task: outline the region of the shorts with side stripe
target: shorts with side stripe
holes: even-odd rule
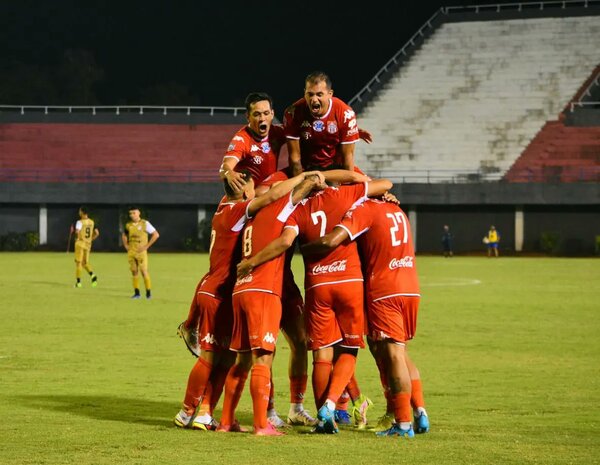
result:
[[[305,313],[309,350],[315,350],[330,346],[339,342],[341,346],[352,348],[364,348],[363,334],[364,330],[363,281],[351,281],[349,282],[325,284],[308,289],[306,293]]]
[[[416,296],[395,296],[368,303],[367,316],[369,335],[373,340],[384,340],[389,339],[395,342],[403,343],[413,338],[416,332],[417,324],[417,317],[420,297]]]
[[[271,352],[275,350],[280,325],[282,310],[280,296],[271,293],[256,291],[246,291],[233,294],[233,330],[230,348],[235,351],[241,352],[261,349]]]

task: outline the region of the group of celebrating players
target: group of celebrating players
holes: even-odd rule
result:
[[[271,98],[265,93],[250,93],[246,99],[247,125],[234,134],[219,171],[226,191],[212,220],[209,271],[197,285],[187,319],[177,330],[197,360],[190,373],[183,405],[173,421],[178,427],[227,432],[246,432],[234,416],[249,373],[253,411],[253,431],[256,435],[279,436],[289,425],[311,425],[315,433],[330,434],[339,433],[338,424],[367,425],[366,411],[372,402],[360,392],[354,374],[358,349],[364,348],[364,334],[376,362],[387,402],[386,414],[380,419],[378,435],[409,437],[429,431],[419,372],[408,356],[405,343],[414,337],[420,296],[410,226],[395,197],[388,192],[393,185],[387,180],[369,178],[354,166],[354,146],[360,138],[370,143],[370,133],[359,129],[354,111],[334,95],[328,75],[318,71],[306,77],[304,97],[286,109],[283,126],[275,125]],[[280,328],[290,345],[290,409],[285,423],[274,409],[271,368]],[[295,242],[299,243],[305,264],[305,302],[294,280],[290,266]],[[313,353],[312,385],[317,411],[316,419],[303,407],[307,382],[307,350]],[[284,171],[277,171],[279,151],[286,143],[290,164]],[[225,396],[219,423],[212,414],[223,391]],[[348,413],[348,402],[353,401],[352,414]]]

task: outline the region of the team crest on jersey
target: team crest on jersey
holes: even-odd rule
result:
[[[329,121],[327,125],[327,132],[331,134],[335,134],[338,130],[338,129],[337,125],[335,121]]]
[[[302,132],[301,135],[302,138],[306,140],[308,140],[311,136],[312,135],[308,132]]]
[[[264,154],[269,153],[271,149],[269,142],[263,142],[261,145],[261,149]]]
[[[321,132],[325,129],[325,125],[323,121],[321,120],[315,120],[312,125],[313,129],[317,132]]]
[[[230,144],[228,147],[227,151],[233,151],[235,149],[235,145],[234,144]]]

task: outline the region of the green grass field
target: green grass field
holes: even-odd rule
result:
[[[176,335],[176,327],[185,317],[196,282],[206,270],[206,255],[150,254],[155,299],[130,301],[131,288],[125,254],[91,254],[101,284],[92,290],[86,275],[83,289],[74,289],[73,254],[57,253],[0,253],[0,464],[302,464],[306,463],[357,464],[600,464],[600,260],[594,259],[459,258],[418,257],[423,294],[417,337],[411,345],[411,355],[421,370],[432,431],[411,441],[376,437],[372,433],[344,430],[337,436],[310,436],[307,429],[298,429],[281,438],[254,437],[248,434],[219,434],[175,429],[171,422],[182,401],[188,374],[194,360]],[[362,390],[376,402],[370,418],[374,419],[384,411],[384,403],[376,370],[367,350],[360,353],[357,375]],[[287,350],[282,337],[274,370],[278,409],[283,415],[288,409]],[[251,426],[251,402],[246,388],[238,415],[244,425]],[[301,263],[295,262],[296,276],[301,276]],[[306,404],[316,414],[311,395]]]

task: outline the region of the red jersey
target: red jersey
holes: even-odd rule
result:
[[[250,201],[234,203],[224,197],[220,202],[212,221],[211,240],[209,256],[210,267],[208,272],[201,281],[197,291],[219,298],[229,297],[235,280],[236,272],[236,265],[239,261],[239,245],[238,241],[241,232],[248,218],[247,213],[247,207]]]
[[[250,258],[256,254],[281,235],[284,226],[290,214],[294,211],[295,207],[292,202],[292,192],[276,201],[264,207],[252,218],[248,222],[244,230],[242,240],[242,255],[244,259]],[[286,253],[281,255],[257,267],[247,276],[236,281],[233,294],[246,291],[256,291],[272,293],[281,297],[285,257]]]
[[[367,296],[368,302],[374,301],[400,295],[409,296],[419,296],[419,287],[412,234],[407,216],[397,205],[379,200],[368,200],[348,211],[338,226],[344,228],[353,240],[360,236],[360,244],[365,272]]]
[[[286,109],[284,116],[285,134],[286,138],[300,141],[301,163],[304,169],[313,166],[326,167],[332,164],[342,164],[342,156],[338,149],[339,144],[356,143],[359,139],[358,126],[354,111],[345,103],[336,97],[331,97],[329,108],[324,116],[316,118],[312,116],[308,105],[304,99],[299,100]]]
[[[234,170],[239,171],[246,169],[251,173],[256,185],[260,184],[265,178],[277,170],[278,159],[281,147],[285,144],[284,128],[280,125],[271,125],[268,135],[263,139],[257,140],[253,135],[247,126],[239,130],[232,139],[227,149],[224,159],[231,157],[239,160]]]
[[[288,220],[285,227],[294,229],[299,236],[301,244],[313,241],[323,236],[332,230],[341,220],[343,216],[354,203],[366,200],[367,183],[341,186],[337,188],[327,188],[300,202]],[[356,245],[354,242],[347,241],[326,255],[320,255],[304,256],[305,272],[305,289],[309,289],[315,286],[334,283],[363,280],[360,261]]]

